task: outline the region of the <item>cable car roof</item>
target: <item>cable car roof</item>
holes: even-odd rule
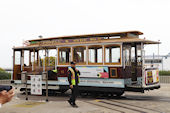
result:
[[[117,43],[123,43],[127,44],[126,43],[134,45],[132,44],[136,43],[140,44],[138,43],[149,44],[160,44],[160,42],[158,41],[153,41],[144,39],[136,38],[114,38],[112,39],[96,40],[95,41],[81,42],[82,45],[83,44],[93,44],[95,45],[97,43],[114,43],[112,44]],[[58,43],[54,45],[48,44],[50,45],[31,45],[19,47],[15,47],[12,49],[19,50],[23,49],[27,50],[35,48],[39,48],[39,49],[43,48],[54,49],[57,47],[55,46],[68,45],[74,45],[81,44],[78,42],[68,42],[66,43]]]
[[[136,35],[142,35],[143,33],[139,31],[127,31],[123,32],[118,32],[104,33],[90,34],[79,35],[65,36],[54,37],[48,38],[42,38],[30,40],[27,41],[41,41],[46,40],[61,39],[68,39],[83,38],[87,38],[91,37],[89,38],[96,37],[106,37],[119,36],[126,35],[124,34],[130,33]]]

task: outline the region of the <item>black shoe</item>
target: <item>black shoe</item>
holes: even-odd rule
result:
[[[75,104],[73,104],[73,107],[77,108],[79,107]]]
[[[70,105],[73,106],[73,103],[69,100],[67,100]]]

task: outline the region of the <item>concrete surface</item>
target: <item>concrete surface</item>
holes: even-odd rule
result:
[[[0,113],[170,113],[170,84],[161,84],[161,88],[160,89],[147,92],[143,93],[130,92],[126,92],[121,98],[111,97],[113,98],[96,98],[92,97],[78,98],[77,101],[79,108],[72,108],[67,102],[68,97],[69,99],[69,95],[66,94],[64,95],[53,96],[49,97],[50,102],[45,102],[45,97],[41,96],[29,96],[29,100],[27,102],[25,99],[25,95],[21,95],[17,89],[16,93],[17,93],[11,102],[8,103],[4,105],[0,109]]]

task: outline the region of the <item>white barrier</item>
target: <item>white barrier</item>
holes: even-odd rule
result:
[[[11,84],[11,80],[0,80],[0,84]]]
[[[160,83],[170,83],[170,76],[160,76]]]

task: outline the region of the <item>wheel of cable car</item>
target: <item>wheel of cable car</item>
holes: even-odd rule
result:
[[[59,92],[61,93],[65,93],[68,89],[60,89]]]
[[[120,92],[116,92],[115,95],[118,97],[122,96],[124,92],[124,91]]]

